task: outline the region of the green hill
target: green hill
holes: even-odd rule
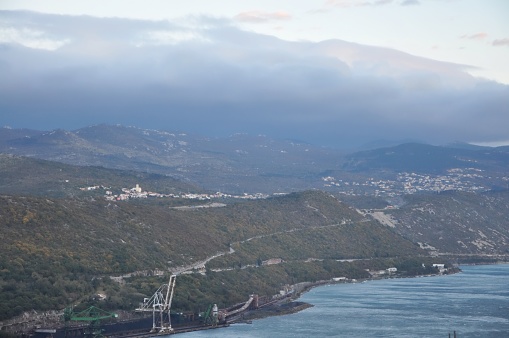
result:
[[[95,195],[90,193],[82,193],[80,188],[91,186],[102,186],[107,187],[114,191],[119,191],[123,188],[130,188],[138,184],[142,185],[146,190],[164,193],[195,192],[201,192],[200,188],[164,175],[152,174],[141,172],[116,170],[90,166],[77,166],[56,162],[4,154],[0,154],[0,194],[22,195],[34,195],[61,198],[68,197],[89,197]],[[104,189],[102,189],[100,195],[104,195]]]
[[[237,203],[218,208],[174,209],[163,203],[154,204],[82,199],[51,199],[43,197],[0,196],[0,237],[2,241],[0,256],[1,303],[0,318],[6,318],[30,309],[42,310],[62,308],[77,301],[82,301],[99,289],[108,289],[112,307],[135,307],[135,300],[148,294],[152,288],[132,285],[123,291],[106,277],[137,271],[159,269],[164,271],[177,270],[185,265],[195,264],[213,255],[230,252],[230,245],[236,251],[208,262],[207,268],[229,268],[234,264],[239,267],[257,264],[261,259],[280,258],[287,262],[280,267],[265,267],[257,269],[252,283],[245,284],[245,270],[220,273],[209,272],[207,276],[223,283],[227,281],[230,288],[238,291],[220,294],[211,291],[202,301],[218,298],[228,304],[245,298],[244,288],[254,292],[263,292],[281,286],[273,283],[313,280],[326,276],[330,278],[343,271],[340,263],[305,264],[308,259],[328,261],[345,258],[357,258],[411,256],[424,253],[417,246],[378,224],[366,221],[355,211],[324,192],[311,191],[274,198]],[[193,305],[180,299],[181,307],[188,309]],[[348,268],[353,274],[359,276],[359,268]],[[203,285],[212,281],[207,278]]]

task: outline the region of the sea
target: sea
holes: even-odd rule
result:
[[[443,337],[474,338],[509,337],[509,264],[491,265],[461,266],[462,273],[450,275],[414,278],[401,278],[377,280],[358,283],[332,284],[315,288],[302,295],[299,300],[315,305],[298,313],[255,320],[250,324],[234,324],[229,327],[183,334],[178,336],[183,338],[214,337],[405,337]]]

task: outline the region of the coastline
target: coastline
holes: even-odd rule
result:
[[[232,324],[237,323],[248,323],[253,320],[261,319],[269,317],[280,316],[296,313],[315,306],[314,304],[307,303],[299,300],[304,294],[313,289],[322,286],[342,284],[363,283],[368,281],[372,281],[388,279],[415,278],[445,276],[462,273],[461,266],[456,266],[445,274],[411,275],[395,275],[380,277],[376,277],[357,279],[350,279],[337,281],[332,279],[313,282],[303,282],[291,285],[293,290],[291,294],[277,302],[269,306],[251,310],[247,310],[243,315],[231,322]],[[502,265],[509,265],[508,261],[493,262],[460,264],[463,266]]]
[[[322,336],[333,336],[335,332],[342,332],[342,336],[363,337],[397,336],[428,337],[445,337],[456,332],[461,337],[505,337],[509,324],[506,319],[507,309],[506,277],[509,272],[509,264],[466,265],[460,267],[463,272],[442,278],[390,279],[374,283],[345,286],[333,286],[319,289],[300,299],[315,305],[314,309],[295,316],[270,319],[253,323],[253,330],[243,325],[225,332],[224,337],[238,337],[251,332],[259,336],[293,336],[297,337]],[[472,298],[474,294],[480,296]]]
[[[469,263],[461,264],[448,273],[446,274],[440,273],[434,274],[407,276],[399,276],[395,275],[390,277],[378,278],[367,278],[356,280],[337,281],[331,280],[325,280],[313,282],[303,282],[291,285],[295,291],[293,295],[284,302],[274,304],[269,307],[260,309],[247,311],[242,318],[233,323],[241,323],[269,317],[287,315],[299,312],[312,307],[315,305],[297,300],[304,294],[315,288],[323,286],[332,285],[358,283],[387,279],[412,278],[437,277],[457,274],[463,272],[459,266],[502,265],[509,264],[509,261],[495,261],[497,262]]]
[[[276,303],[268,307],[247,311],[237,320],[231,323],[249,323],[253,320],[261,319],[269,317],[288,315],[302,311],[309,308],[314,307],[314,305],[309,303],[303,302],[298,300],[301,296],[315,288],[323,286],[343,284],[362,283],[372,281],[387,279],[413,278],[434,277],[451,275],[460,273],[462,272],[460,268],[455,268],[452,272],[445,274],[441,273],[435,274],[408,276],[394,276],[382,278],[367,278],[356,280],[337,281],[331,280],[325,280],[313,282],[303,282],[292,285],[292,286],[295,291],[293,295],[285,300],[286,301]],[[469,264],[472,265],[493,265],[491,264]],[[499,264],[509,264],[508,262],[500,262]]]

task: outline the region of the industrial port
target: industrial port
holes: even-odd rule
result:
[[[76,312],[71,308],[65,309],[63,318],[65,325],[61,327],[45,328],[41,327],[33,329],[29,335],[23,335],[24,337],[29,336],[36,338],[61,338],[80,337],[99,338],[103,337],[120,338],[139,338],[163,336],[195,331],[221,328],[237,322],[248,322],[246,315],[289,302],[294,294],[293,288],[287,287],[274,297],[260,297],[254,294],[249,296],[248,300],[220,310],[216,304],[211,304],[204,313],[172,313],[171,308],[177,276],[171,275],[168,282],[160,286],[150,298],[145,298],[139,307],[134,310],[136,318],[123,321],[118,320],[117,314],[102,310],[93,306],[80,312]]]

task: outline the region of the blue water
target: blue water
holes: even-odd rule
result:
[[[477,337],[509,337],[509,264],[504,265],[462,266],[463,273],[448,276],[382,280],[353,284],[337,284],[316,288],[303,295],[300,300],[315,306],[295,314],[256,320],[251,324],[236,324],[226,328],[183,334],[178,336],[187,338],[208,337],[447,337],[455,331],[458,338]]]

